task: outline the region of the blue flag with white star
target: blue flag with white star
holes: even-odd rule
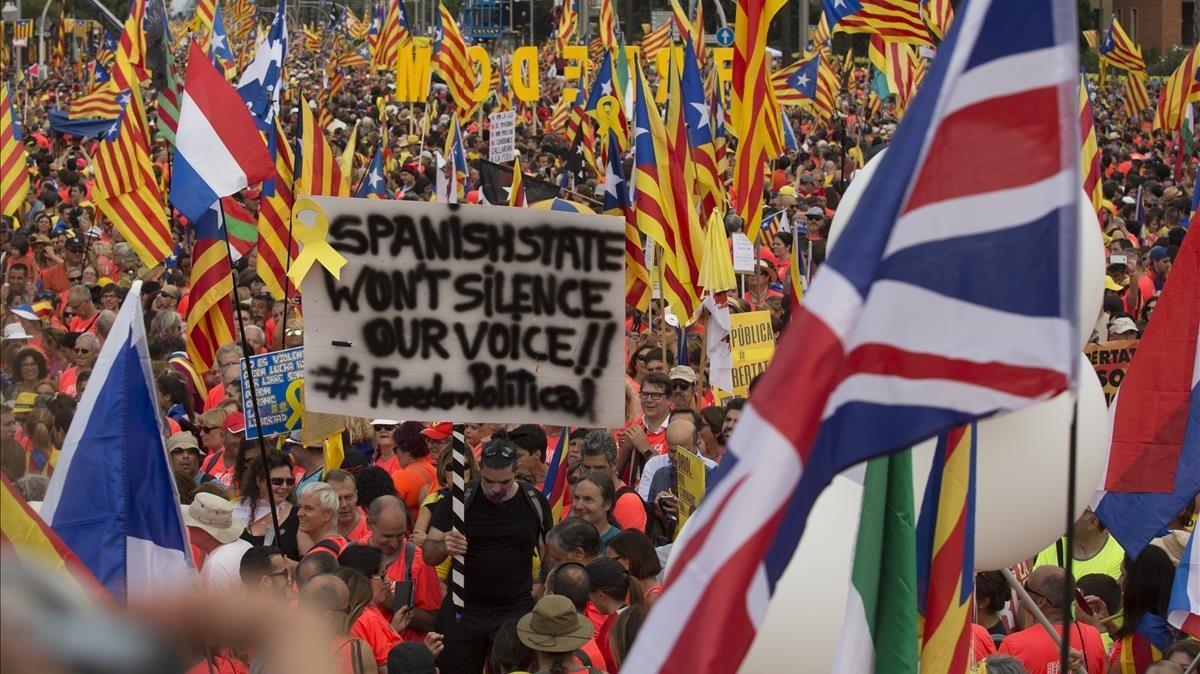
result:
[[[377,150],[368,166],[356,193],[354,197],[363,198],[386,199],[390,197],[383,169],[382,145]]]

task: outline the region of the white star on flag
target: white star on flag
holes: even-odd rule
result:
[[[696,126],[697,129],[707,127],[710,122],[710,116],[708,104],[698,103],[691,103],[692,106],[699,112],[700,116],[699,122]]]
[[[378,168],[374,168],[368,176],[368,181],[372,189],[376,189],[381,181],[383,176],[378,172]]]

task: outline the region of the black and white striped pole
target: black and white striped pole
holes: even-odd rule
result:
[[[452,514],[451,529],[465,536],[465,504],[464,500],[466,453],[468,449],[465,442],[465,425],[456,423],[453,427],[452,442],[452,469],[451,482]],[[465,557],[456,553],[452,558],[450,578],[448,588],[455,611],[455,621],[460,621],[464,605],[463,593],[465,585]]]

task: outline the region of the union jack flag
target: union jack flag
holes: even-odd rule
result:
[[[913,101],[862,200],[872,208],[853,211],[842,235],[856,244],[834,248],[807,293],[770,366],[755,390],[700,506],[673,550],[665,587],[622,669],[639,672],[737,671],[766,613],[770,597],[795,552],[816,498],[840,471],[876,456],[886,455],[971,421],[1023,408],[1072,387],[1077,377],[1080,326],[1075,318],[1079,176],[1075,0],[967,0],[951,26],[925,83]],[[1015,324],[1036,336],[1017,347],[1006,338]],[[996,255],[1016,247],[1018,255]]]

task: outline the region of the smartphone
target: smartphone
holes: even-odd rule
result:
[[[1095,613],[1088,603],[1083,593],[1077,588],[1074,590],[1075,596],[1075,600],[1079,609],[1088,615],[1092,615]]]
[[[399,581],[394,583],[394,592],[393,611],[398,611],[403,608],[411,606],[413,601],[414,586],[412,581]]]

